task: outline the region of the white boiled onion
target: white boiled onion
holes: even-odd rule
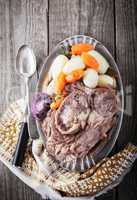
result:
[[[54,95],[55,93],[55,81],[53,79],[48,85],[46,91],[46,93],[50,96]]]
[[[87,52],[96,59],[99,64],[99,68],[98,72],[101,74],[107,73],[106,72],[109,67],[109,64],[105,58],[98,52],[95,50],[90,50],[92,51]]]
[[[115,78],[108,75],[99,75],[98,85],[101,87],[105,87],[109,85],[115,88],[116,86],[116,82]]]
[[[86,86],[91,88],[95,88],[97,86],[98,82],[98,73],[93,69],[87,69],[85,72],[83,79],[83,81],[85,85]]]
[[[49,73],[54,80],[56,80],[61,72],[63,68],[68,61],[69,59],[64,55],[58,55],[54,60],[52,64],[51,63],[51,67]]]
[[[73,56],[65,65],[63,69],[64,74],[69,74],[73,71],[79,69],[84,69],[85,67],[85,65],[82,60],[80,56]]]

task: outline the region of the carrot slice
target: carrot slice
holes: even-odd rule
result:
[[[83,61],[87,67],[94,69],[95,69],[97,72],[99,68],[99,64],[96,59],[92,56],[85,52],[83,52],[81,56]]]
[[[67,83],[72,83],[78,80],[83,77],[84,73],[84,70],[80,69],[76,69],[78,70],[75,70],[71,73],[66,76],[65,79]]]
[[[91,44],[85,43],[81,43],[73,45],[72,45],[71,49],[72,55],[80,55],[84,52],[86,52],[90,50],[93,50],[94,48]]]
[[[55,101],[50,104],[50,108],[53,110],[55,110],[59,108],[61,104],[64,99],[64,96],[62,96],[55,98]]]
[[[55,109],[59,108],[60,104],[60,101],[56,101],[58,102],[52,102],[50,106],[50,108],[53,110],[57,110]]]
[[[59,94],[64,90],[66,82],[65,79],[65,74],[61,72],[59,75],[57,81],[56,79],[55,87],[56,93]]]

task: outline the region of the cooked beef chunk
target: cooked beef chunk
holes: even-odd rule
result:
[[[85,87],[81,84],[71,84],[69,90],[69,94],[62,103],[59,109],[55,111],[49,111],[47,116],[44,120],[42,124],[42,128],[46,136],[46,141],[47,151],[58,160],[61,161],[66,160],[70,160],[75,158],[82,157],[86,156],[89,151],[101,140],[107,136],[107,132],[112,128],[115,122],[115,115],[118,110],[118,99],[116,95],[116,91],[110,88],[97,88],[93,90]]]
[[[116,95],[115,90],[114,90],[110,88],[109,89],[107,88],[98,88],[95,90],[94,103],[95,111],[102,116],[106,117],[113,116],[118,110],[118,103]]]
[[[88,96],[84,93],[80,91],[75,91],[69,94],[65,99],[63,103],[57,111],[55,117],[55,123],[57,128],[60,132],[62,134],[72,134],[76,133],[80,130],[85,128],[86,123],[88,116],[90,112],[90,107],[88,103]]]

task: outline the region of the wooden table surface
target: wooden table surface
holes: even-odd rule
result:
[[[137,0],[0,0],[0,115],[4,111],[8,103],[20,97],[23,93],[23,82],[15,72],[15,60],[18,48],[23,44],[28,44],[33,48],[37,58],[37,65],[39,70],[46,57],[58,42],[69,36],[77,34],[85,34],[94,37],[103,43],[110,51],[115,58],[122,76],[125,94],[125,113],[121,131],[113,152],[115,152],[121,149],[130,141],[131,141],[137,144],[137,115],[137,104],[136,106],[137,98]],[[34,192],[17,178],[0,162],[0,200],[36,200],[41,199],[39,195]],[[130,173],[127,175],[119,186],[106,194],[97,198],[100,200],[137,200],[137,161],[133,167]]]

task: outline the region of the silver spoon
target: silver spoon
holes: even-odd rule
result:
[[[29,92],[28,81],[31,76],[35,73],[36,69],[36,59],[32,49],[27,46],[28,45],[23,45],[23,47],[22,45],[18,51],[17,57],[16,60],[16,71],[23,77],[25,81],[26,91],[26,105],[30,104],[29,103]]]
[[[22,45],[18,51],[18,52],[16,60],[16,71],[24,78],[25,84],[25,91],[26,93],[25,98],[26,108],[24,116],[24,120],[22,124],[21,129],[18,140],[12,164],[16,166],[21,166],[23,159],[27,143],[29,138],[28,129],[28,124],[30,112],[29,103],[29,89],[28,82],[30,77],[35,73],[36,69],[36,59],[32,49],[27,46],[28,45]]]

